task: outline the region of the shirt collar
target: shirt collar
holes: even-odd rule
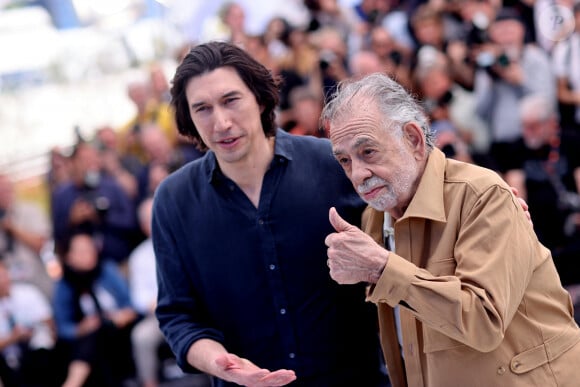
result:
[[[441,222],[446,222],[446,218],[444,204],[444,182],[446,161],[445,155],[438,149],[436,148],[431,151],[423,174],[420,180],[417,191],[413,197],[409,206],[401,219],[413,217],[426,218]]]
[[[292,156],[293,152],[292,135],[289,134],[281,129],[277,129],[274,153],[274,158],[273,163],[277,163],[285,159],[290,161],[294,158]],[[210,184],[216,182],[218,178],[223,176],[220,170],[217,160],[213,151],[208,151],[205,157],[205,167],[204,169],[207,175],[207,179]]]

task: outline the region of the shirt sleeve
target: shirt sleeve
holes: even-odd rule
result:
[[[172,232],[172,224],[176,224],[174,214],[180,213],[169,195],[165,196],[166,192],[160,186],[155,197],[152,221],[152,235],[157,265],[158,301],[155,312],[166,340],[176,357],[179,366],[185,371],[192,372],[196,371],[187,361],[187,353],[194,342],[202,338],[208,338],[223,343],[223,334],[215,328],[211,327],[204,316],[203,307],[197,298],[188,274],[181,260],[178,243],[187,243],[186,239],[182,240]]]
[[[489,189],[480,196],[471,209],[466,209],[465,219],[460,227],[454,250],[455,271],[449,275],[435,276],[425,269],[419,268],[408,260],[394,253],[390,253],[388,263],[380,279],[369,295],[369,300],[376,303],[383,302],[393,306],[400,304],[409,308],[414,315],[426,325],[457,341],[483,352],[491,351],[501,343],[505,332],[520,304],[536,264],[535,260],[540,258],[536,252],[537,242],[524,217],[518,214],[518,204],[506,188],[496,186]]]

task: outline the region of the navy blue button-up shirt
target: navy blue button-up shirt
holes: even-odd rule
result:
[[[365,206],[333,157],[329,140],[294,136],[279,130],[276,137],[275,156],[264,178],[259,204],[257,209],[235,183],[223,175],[212,152],[180,169],[165,180],[156,193],[153,220],[153,238],[157,261],[159,288],[157,314],[162,329],[181,366],[191,371],[186,359],[188,349],[197,339],[208,338],[221,342],[229,352],[248,359],[260,367],[272,370],[283,368],[296,370],[298,380],[292,385],[313,386],[377,386],[380,375],[378,338],[374,305],[365,302],[365,285],[338,285],[329,276],[324,238],[333,231],[328,219],[328,210],[333,205],[348,222],[358,225]]]

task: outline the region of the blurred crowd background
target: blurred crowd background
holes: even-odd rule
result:
[[[232,41],[241,46],[283,80],[277,117],[280,128],[297,135],[328,136],[318,120],[323,103],[339,82],[379,71],[391,75],[421,100],[436,132],[436,144],[449,157],[495,169],[529,203],[538,238],[552,251],[562,281],[577,302],[580,271],[580,6],[577,0],[272,0],[265,1],[139,0],[66,0],[20,1],[0,0],[0,335],[0,377],[5,385],[14,377],[22,385],[75,385],[73,376],[82,374],[84,364],[100,364],[101,375],[91,375],[94,385],[133,381],[148,386],[183,378],[172,362],[152,315],[156,296],[155,267],[148,226],[152,194],[160,182],[175,169],[204,155],[191,140],[178,135],[170,106],[171,76],[191,46],[215,39]],[[96,282],[107,291],[93,296],[87,286]],[[18,377],[51,374],[44,382]],[[114,360],[113,352],[131,360],[128,365]],[[38,303],[38,313],[28,313]],[[208,383],[203,378],[188,383]]]

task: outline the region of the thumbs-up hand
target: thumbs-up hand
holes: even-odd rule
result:
[[[378,280],[387,262],[389,252],[375,242],[371,237],[355,226],[350,224],[340,216],[333,206],[329,211],[329,220],[336,232],[328,235],[325,240],[325,243],[328,247],[327,254],[331,277],[340,284],[352,284],[360,282],[376,283]]]

